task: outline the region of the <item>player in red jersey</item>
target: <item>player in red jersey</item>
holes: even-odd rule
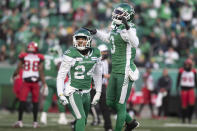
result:
[[[150,110],[152,118],[156,118],[155,117],[153,109],[152,96],[154,89],[154,80],[151,73],[151,69],[152,68],[148,67],[147,66],[146,71],[143,75],[143,81],[144,85],[143,83],[142,87],[143,103],[141,104],[138,112],[138,116],[140,117],[140,115],[144,107],[144,105],[149,105]]]
[[[30,42],[28,45],[27,49],[27,53],[21,53],[19,56],[19,62],[17,68],[14,73],[13,77],[17,76],[17,74],[19,74],[20,69],[23,69],[23,75],[22,73],[23,82],[20,91],[19,100],[20,100],[18,120],[14,126],[15,127],[23,127],[22,119],[24,108],[25,108],[26,100],[28,96],[29,92],[33,93],[32,94],[33,110],[33,118],[34,122],[33,123],[33,127],[36,128],[38,127],[37,117],[38,111],[38,105],[39,93],[39,89],[40,87],[38,82],[41,80],[42,83],[45,88],[45,90],[46,92],[48,88],[45,81],[43,70],[43,65],[44,57],[43,55],[38,53],[38,47],[37,43],[33,42]]]
[[[191,59],[187,59],[184,63],[184,65],[183,67],[179,69],[179,72],[177,82],[177,93],[178,91],[179,85],[181,89],[181,97],[182,115],[182,122],[185,123],[186,116],[188,118],[188,122],[191,123],[192,121],[192,115],[194,111],[195,101],[195,96],[194,87],[196,87],[197,85],[197,81],[196,70],[192,68],[192,64],[193,64]]]
[[[22,71],[23,73],[22,69],[21,69],[18,74],[18,75],[15,76],[13,80],[13,91],[15,95],[15,99],[13,100],[12,105],[11,112],[13,113],[15,110],[16,105],[19,101],[20,91],[23,79],[22,81]]]

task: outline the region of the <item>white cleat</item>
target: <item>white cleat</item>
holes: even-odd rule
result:
[[[65,113],[60,113],[58,121],[58,124],[65,125],[69,124],[68,123],[68,121],[67,121]]]
[[[23,122],[21,121],[17,121],[14,125],[15,128],[22,128],[23,126]]]
[[[39,127],[38,122],[33,122],[33,128],[38,128]]]
[[[47,125],[47,113],[46,112],[42,112],[41,114],[40,121],[42,124]]]

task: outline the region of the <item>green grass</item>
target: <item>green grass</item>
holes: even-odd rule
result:
[[[12,125],[16,122],[17,118],[17,113],[11,114],[7,112],[0,111],[0,131],[71,131],[70,125],[59,125],[57,124],[58,114],[52,113],[54,114],[48,114],[48,124],[49,125],[45,126],[41,124],[39,128],[35,129],[32,128],[32,114],[24,114],[24,118],[23,123],[24,121],[24,127],[22,128],[13,128]],[[197,131],[197,120],[193,120],[193,124],[181,124],[179,119],[177,118],[169,118],[165,120],[141,119],[137,119],[140,123],[140,127],[134,130],[137,131]],[[90,126],[91,121],[92,119],[91,114],[88,119],[88,123],[85,131],[104,131],[102,124],[98,126],[93,126],[95,127]],[[69,120],[71,120],[74,118],[70,115],[66,115]],[[113,125],[114,127],[115,122],[114,118],[113,121]]]

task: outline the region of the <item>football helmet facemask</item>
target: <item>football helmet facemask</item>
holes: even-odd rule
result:
[[[126,3],[122,3],[118,5],[117,6],[112,13],[112,19],[114,23],[118,25],[122,24],[122,17],[125,17],[128,22],[132,21],[134,16],[135,12],[133,7]]]
[[[91,43],[92,39],[91,33],[87,30],[83,28],[81,28],[75,32],[73,38],[73,46],[79,50],[84,50],[91,47]]]

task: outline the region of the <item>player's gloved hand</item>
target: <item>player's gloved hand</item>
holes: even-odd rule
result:
[[[49,92],[47,84],[44,84],[40,91],[44,96],[47,96]]]
[[[86,27],[82,27],[87,30],[92,34],[90,35],[94,35],[98,32],[97,31],[96,29],[89,29]]]
[[[96,92],[96,93],[93,99],[91,104],[94,105],[96,105],[98,102],[100,98],[101,94],[101,92]]]
[[[65,105],[69,103],[66,97],[62,94],[60,94],[59,97],[60,103],[65,106]]]
[[[130,26],[129,26],[125,17],[123,15],[122,20],[122,22],[125,26],[126,30],[129,30]]]
[[[128,72],[130,80],[135,81],[139,78],[139,69],[138,71],[137,67],[135,71],[131,71],[133,70],[129,69]]]

